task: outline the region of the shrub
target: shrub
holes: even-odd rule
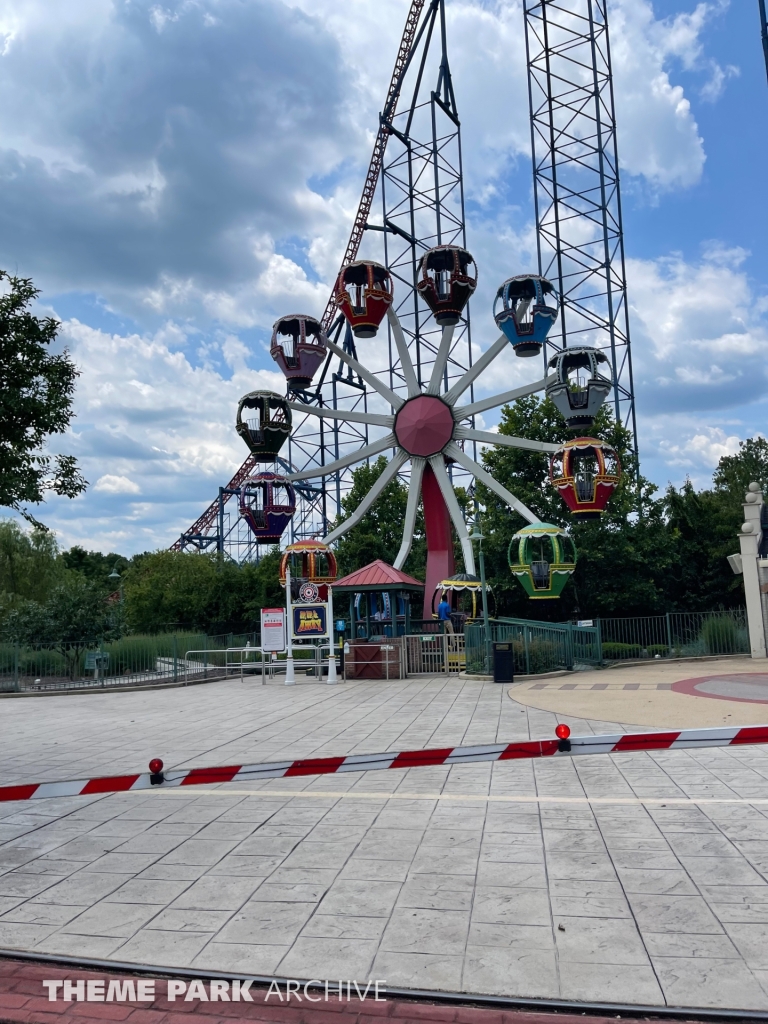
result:
[[[707,654],[726,654],[737,653],[741,648],[739,627],[732,616],[725,614],[711,617],[705,620],[701,629],[700,638]]]
[[[649,645],[646,649],[649,658],[655,658],[657,655],[663,658],[670,655],[670,648],[665,644],[657,644],[653,645]]]
[[[606,660],[623,660],[638,659],[642,657],[642,653],[643,647],[639,644],[632,644],[616,642],[604,642],[602,645],[603,658]]]

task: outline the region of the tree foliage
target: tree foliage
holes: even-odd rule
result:
[[[60,582],[55,584],[43,602],[25,601],[10,611],[4,619],[2,632],[5,639],[28,646],[43,643],[63,656],[70,678],[76,678],[82,648],[121,638],[125,630],[122,608],[119,602],[107,602],[101,588],[76,573],[67,573]]]
[[[60,325],[54,318],[35,316],[29,308],[39,293],[30,279],[18,278],[0,270],[0,282],[7,281],[8,288],[0,297],[0,505],[14,509],[35,526],[43,528],[24,506],[43,502],[46,491],[71,498],[83,492],[86,485],[73,456],[45,454],[45,448],[51,435],[64,433],[73,417],[72,402],[78,372],[67,351],[55,355],[49,350],[57,337]]]
[[[278,580],[280,554],[276,548],[264,555],[258,564],[238,565],[215,554],[197,554],[169,551],[160,551],[138,557],[125,572],[123,585],[126,620],[133,633],[151,633],[193,628],[213,633],[255,629],[262,607],[283,604],[284,596]]]
[[[109,577],[114,571],[121,575],[131,563],[129,559],[114,552],[107,554],[95,551],[88,551],[79,545],[75,545],[61,554],[61,561],[66,568],[78,573],[97,584],[110,594],[118,590],[120,584]]]
[[[479,504],[487,578],[493,587],[496,614],[561,621],[570,618],[704,610],[743,605],[743,581],[732,573],[725,557],[739,549],[736,536],[743,515],[742,504],[748,484],[755,479],[768,495],[768,442],[761,438],[745,440],[736,454],[720,460],[710,488],[696,490],[690,482],[661,494],[641,477],[638,484],[628,433],[603,409],[592,432],[610,443],[620,453],[625,475],[601,520],[574,524],[566,507],[547,482],[547,456],[525,450],[494,447],[483,452],[483,461],[496,479],[523,500],[542,519],[570,529],[578,552],[577,568],[560,600],[530,602],[508,570],[507,551],[512,536],[526,521],[480,484],[473,497]],[[125,558],[74,548],[60,553],[52,535],[40,530],[25,531],[14,521],[0,521],[0,634],[30,642],[56,641],[64,645],[114,636],[121,630],[145,633],[192,629],[212,633],[248,631],[257,627],[261,607],[283,604],[284,596],[278,580],[280,551],[272,548],[257,565],[237,565],[219,556],[162,551]],[[338,545],[340,572],[346,574],[380,557],[391,565],[400,549],[408,489],[397,477]],[[502,409],[499,432],[559,443],[569,438],[558,413],[546,399],[526,398]],[[341,505],[344,519],[355,511],[388,464],[384,456],[353,471],[352,486]],[[404,569],[423,579],[426,556],[422,510],[417,517],[415,543]],[[124,605],[114,600],[113,568],[121,574]],[[469,513],[473,498],[459,490],[459,504]]]
[[[18,522],[7,519],[0,521],[0,612],[9,610],[25,600],[41,601],[45,599],[53,586],[62,576],[62,566],[58,556],[58,547],[54,535],[47,531],[35,529],[28,533],[21,528]]]
[[[341,538],[337,550],[340,575],[344,575],[377,559],[381,559],[389,564],[393,563],[400,549],[408,495],[408,488],[396,477],[384,489],[378,499],[362,518],[360,522]],[[388,461],[382,454],[374,463],[361,465],[353,472],[351,489],[342,500],[343,515],[339,521],[345,519],[355,511],[388,465]],[[420,512],[415,526],[415,541],[405,568],[409,573],[422,576],[426,560],[423,517]]]

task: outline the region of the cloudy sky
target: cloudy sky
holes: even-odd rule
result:
[[[38,514],[56,530],[62,543],[130,553],[167,545],[196,518],[247,453],[232,427],[238,397],[259,385],[282,391],[284,383],[267,351],[270,324],[287,311],[322,312],[349,231],[408,3],[402,0],[83,0],[65,5],[36,0],[0,0],[0,266],[33,279],[42,290],[41,305],[63,321],[62,337],[81,370],[73,426],[59,447],[78,456],[91,487],[76,501],[52,499]],[[768,333],[768,222],[764,186],[768,156],[768,89],[760,42],[757,0],[611,0],[610,9],[642,468],[660,486],[690,478],[704,485],[719,457],[736,449],[739,440],[768,430],[765,394]],[[470,242],[485,281],[499,281],[531,264],[532,206],[521,0],[448,0],[449,47],[463,129]],[[495,336],[480,295],[472,311],[480,348]]]

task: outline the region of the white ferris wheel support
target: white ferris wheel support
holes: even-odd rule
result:
[[[411,465],[411,472],[403,531],[403,537],[400,549],[394,563],[394,568],[401,570],[410,552],[412,546],[415,524],[421,492],[421,483],[426,463],[424,458],[412,458]]]
[[[474,553],[461,510],[445,464],[446,455],[496,494],[530,523],[540,522],[538,517],[459,446],[456,441],[473,440],[483,444],[504,446],[545,453],[558,451],[555,444],[480,430],[461,422],[481,412],[542,391],[553,377],[548,377],[463,406],[456,406],[457,400],[508,346],[507,336],[501,335],[444,395],[439,394],[453,339],[454,327],[444,327],[428,387],[424,390],[419,384],[400,321],[391,306],[386,314],[394,337],[407,390],[407,399],[401,398],[355,358],[329,340],[328,347],[387,401],[395,414],[409,401],[424,396],[435,397],[450,408],[454,423],[450,438],[440,452],[427,456],[414,455],[401,445],[396,433],[397,415],[332,409],[289,402],[289,407],[310,415],[388,428],[386,434],[355,452],[326,465],[313,467],[286,477],[292,482],[327,476],[393,448],[395,454],[354,513],[326,535],[323,542],[330,545],[359,522],[407,462],[412,462],[401,546],[394,563],[396,569],[401,569],[410,553],[424,474],[427,465],[433,472],[449,515],[461,543],[466,571],[475,574]]]

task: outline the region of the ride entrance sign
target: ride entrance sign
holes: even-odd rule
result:
[[[281,652],[285,650],[285,608],[263,608],[261,612],[261,647],[264,652]]]
[[[293,616],[293,638],[298,640],[305,638],[323,638],[328,636],[328,605],[324,603],[295,605],[292,610]]]

